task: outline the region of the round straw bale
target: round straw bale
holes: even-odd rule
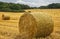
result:
[[[43,13],[25,13],[20,17],[19,22],[19,31],[21,36],[26,36],[31,38],[32,37],[38,37],[36,38],[41,37],[46,37],[50,35],[53,31],[54,24],[53,23],[51,16],[48,15]]]
[[[4,15],[3,13],[2,18],[4,20],[10,20],[10,16]]]

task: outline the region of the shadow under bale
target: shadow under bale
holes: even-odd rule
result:
[[[53,32],[54,24],[52,20],[52,17],[46,14],[42,13],[25,13],[20,17],[19,22],[19,29],[20,35],[21,37],[26,37],[32,39],[33,37],[38,38],[43,37],[47,37],[48,36]],[[27,38],[23,38],[25,39]]]
[[[3,14],[2,16],[2,20],[10,20],[10,16],[7,16]]]

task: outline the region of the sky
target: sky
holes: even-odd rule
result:
[[[0,1],[7,2],[17,3],[29,5],[29,6],[34,7],[45,6],[52,3],[60,3],[60,0],[0,0]]]

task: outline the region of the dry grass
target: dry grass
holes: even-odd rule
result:
[[[14,12],[16,13],[10,12],[0,12],[0,39],[14,39],[14,37],[16,37],[19,33],[18,29],[18,25],[19,19],[18,21],[19,17],[23,14],[18,13]],[[54,21],[54,31],[51,36],[44,38],[39,38],[42,39],[49,39],[47,38],[52,39],[60,39],[60,9],[37,9],[31,10],[33,9],[29,10],[25,10],[27,11],[36,12],[40,12],[47,13],[52,16],[52,18]],[[11,18],[10,19],[12,20],[4,20],[6,21],[2,20],[2,16],[1,18],[2,14],[5,14],[10,16]]]

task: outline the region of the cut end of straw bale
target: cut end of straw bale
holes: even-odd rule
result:
[[[46,37],[50,35],[53,31],[53,22],[51,17],[47,15],[38,13],[26,13],[22,15],[19,20],[19,29],[20,35],[24,37],[24,36],[29,37]]]
[[[24,15],[19,18],[21,18],[19,24],[19,28],[20,34],[27,36],[33,36],[35,34],[36,30],[36,26],[37,26],[35,18],[30,14],[24,14]]]

